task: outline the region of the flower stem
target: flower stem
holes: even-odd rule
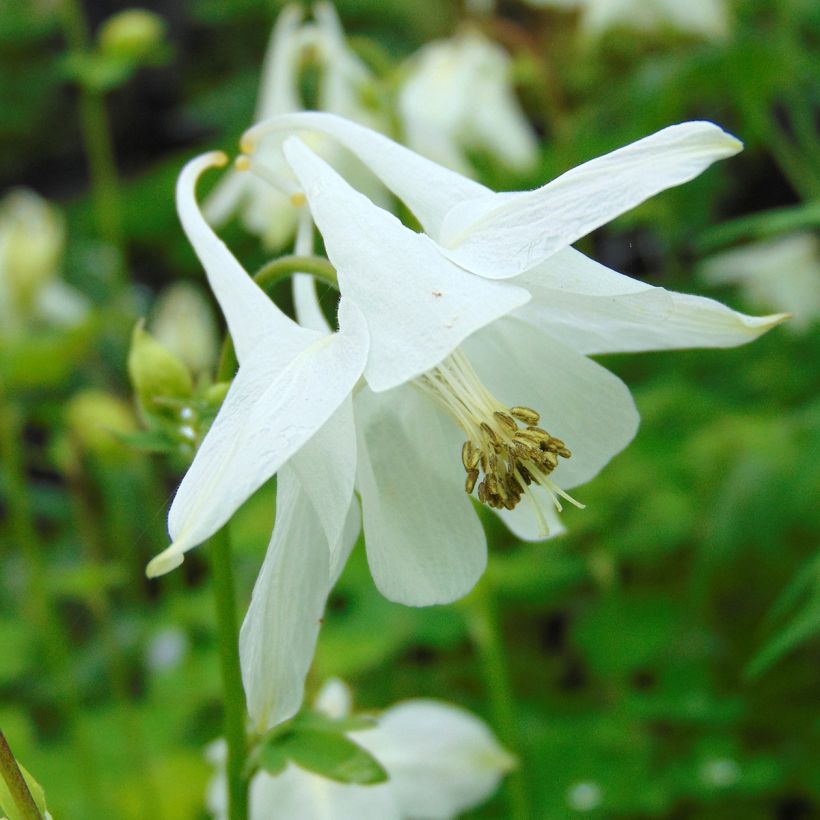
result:
[[[224,731],[228,749],[227,772],[229,809],[228,820],[248,820],[248,785],[244,772],[247,749],[245,729],[246,715],[246,706],[241,676],[238,648],[238,629],[230,543],[226,526],[210,539],[211,564],[216,610],[219,651],[224,693]]]
[[[520,756],[521,738],[502,633],[498,617],[495,598],[490,579],[487,573],[466,600],[468,627],[477,651],[482,674],[487,688],[493,720],[501,738],[511,752],[519,756],[519,767],[507,777],[507,790],[511,820],[532,820],[533,816],[530,806],[526,780],[522,769]]]
[[[26,782],[1,729],[0,731],[0,775],[4,781],[17,810],[20,820],[42,820],[42,816],[33,798]]]
[[[81,83],[79,89],[79,113],[85,151],[88,163],[98,229],[102,237],[119,252],[122,261],[123,245],[121,201],[111,133],[102,93]],[[60,0],[60,16],[64,35],[70,50],[77,55],[87,54],[90,50],[90,39],[87,25],[80,0]]]

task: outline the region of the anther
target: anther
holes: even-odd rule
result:
[[[468,470],[467,477],[465,483],[465,490],[468,495],[472,493],[478,479],[479,475],[479,470],[474,468]]]
[[[479,450],[471,440],[469,440],[464,443],[462,450],[462,460],[465,470],[468,472],[473,469],[478,465],[481,455]]]
[[[510,412],[511,415],[525,424],[530,425],[534,425],[538,424],[540,417],[539,413],[529,407],[519,406],[511,407]]]

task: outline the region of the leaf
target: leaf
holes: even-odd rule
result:
[[[384,782],[389,778],[380,764],[366,751],[340,732],[308,728],[293,730],[287,733],[273,736],[263,743],[258,752],[259,765],[271,774],[277,774],[283,769],[286,762],[290,761],[302,768],[337,782],[361,785],[370,785]]]
[[[31,795],[41,815],[44,817],[48,816],[44,791],[40,785],[28,771],[18,762],[18,766],[25,780]],[[22,817],[2,777],[0,777],[0,809],[9,820],[17,820]]]

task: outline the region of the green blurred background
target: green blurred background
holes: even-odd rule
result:
[[[202,749],[221,732],[221,695],[207,557],[195,550],[178,573],[149,583],[143,567],[166,543],[165,512],[186,463],[185,448],[153,455],[139,430],[125,366],[132,328],[167,284],[182,280],[204,285],[204,276],[176,221],[172,185],[185,158],[217,146],[235,153],[236,138],[251,121],[262,56],[279,5],[253,0],[207,0],[146,4],[166,21],[165,43],[149,60],[115,67],[96,59],[67,3],[0,0],[0,189],[26,185],[56,204],[66,219],[61,276],[92,305],[84,320],[66,329],[35,320],[0,329],[2,545],[0,549],[0,725],[18,757],[44,787],[55,818],[201,818],[209,771]],[[810,818],[820,816],[820,627],[818,334],[811,320],[800,332],[783,326],[740,350],[642,354],[603,360],[632,387],[643,421],[636,441],[579,494],[588,509],[567,514],[568,535],[545,544],[518,544],[490,514],[491,564],[482,596],[492,592],[521,728],[519,755],[540,818]],[[587,159],[683,119],[711,119],[743,139],[747,150],[679,189],[668,191],[584,240],[581,248],[606,264],[657,285],[715,296],[749,313],[768,309],[731,288],[709,289],[695,272],[709,254],[820,226],[820,6],[813,0],[737,0],[728,37],[712,42],[670,31],[639,33],[621,27],[594,44],[577,38],[577,18],[508,1],[475,23],[513,53],[519,98],[543,140],[539,168],[515,178],[486,155],[473,156],[479,179],[496,188],[533,186]],[[390,603],[375,592],[360,544],[330,602],[309,689],[335,674],[351,683],[359,706],[376,710],[408,696],[447,697],[494,722],[480,619],[471,601],[417,611]],[[401,61],[429,40],[450,35],[468,16],[458,4],[433,0],[338,0],[336,5],[355,47],[382,79],[378,92],[389,102],[401,77]],[[274,520],[274,488],[268,485],[244,507],[232,526],[240,607],[244,611]],[[82,108],[107,112],[121,184],[121,224],[90,193]],[[266,259],[257,242],[233,223],[222,233],[250,270]],[[125,3],[87,1],[83,8],[91,32]],[[506,817],[504,791],[470,817]]]

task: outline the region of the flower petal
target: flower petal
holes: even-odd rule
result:
[[[342,293],[355,302],[365,315],[371,339],[371,349],[364,375],[373,390],[387,390],[417,376],[435,366],[473,332],[524,303],[530,294],[516,286],[490,282],[471,275],[444,259],[430,238],[407,229],[399,220],[350,187],[330,166],[293,136],[285,142],[285,154],[303,186],[314,220],[322,233],[329,258],[336,268]]]
[[[272,133],[318,132],[332,137],[355,155],[391,190],[404,201],[419,220],[427,233],[437,239],[446,212],[463,200],[494,195],[487,188],[418,154],[377,132],[329,113],[319,112],[301,112],[271,118],[249,129],[242,137],[243,150],[250,154],[265,135]]]
[[[464,477],[460,455],[461,443],[456,430],[431,402],[413,388],[407,387],[380,394],[364,389],[356,397],[359,444],[358,486],[362,500],[365,540],[370,568],[379,591],[393,601],[416,606],[453,602],[470,591],[486,567],[486,542],[481,524],[463,487]]]
[[[251,603],[240,632],[240,656],[248,709],[256,730],[262,732],[287,719],[297,712],[302,703],[305,678],[312,662],[321,619],[329,590],[329,551],[324,532],[312,504],[299,479],[289,466],[285,466],[278,476],[276,521],[271,541],[253,592]]]
[[[524,541],[540,541],[553,538],[565,533],[566,529],[554,505],[543,488],[531,485],[530,490],[538,499],[540,503],[540,508],[547,522],[549,530],[548,535],[544,536],[540,523],[530,502],[526,499],[522,500],[513,510],[502,509],[494,510],[504,523],[516,537]]]
[[[390,777],[389,783],[404,817],[417,817],[432,820],[447,820],[484,801],[496,791],[504,774],[514,768],[515,760],[498,742],[486,724],[468,712],[454,706],[430,700],[413,700],[391,707],[380,717],[378,728],[350,734],[353,739],[373,754],[386,769]]]
[[[344,299],[340,302],[339,316],[342,327],[339,333],[319,338],[308,345],[291,362],[283,363],[269,345],[260,350],[241,367],[216,418],[178,490],[169,515],[169,529],[174,543],[150,563],[147,570],[149,577],[165,573],[181,563],[183,553],[200,543],[224,525],[242,503],[269,478],[319,430],[350,393],[361,375],[367,355],[367,335],[361,315],[353,304]]]
[[[279,347],[299,349],[312,337],[277,308],[241,266],[227,247],[216,235],[204,219],[196,201],[195,192],[196,182],[203,171],[212,167],[225,165],[227,158],[220,152],[213,152],[198,157],[188,162],[179,176],[176,191],[177,209],[184,230],[205,269],[210,285],[225,316],[240,363],[271,338],[275,338]]]
[[[534,409],[541,414],[540,425],[552,435],[564,440],[572,453],[572,458],[561,460],[552,477],[560,487],[567,489],[586,482],[596,475],[606,463],[632,440],[638,427],[639,417],[629,390],[620,379],[598,364],[559,342],[545,332],[513,317],[506,317],[467,340],[464,348],[477,374],[493,395],[505,406],[523,405]]]
[[[673,126],[575,168],[535,191],[509,193],[463,201],[448,212],[442,227],[440,241],[447,256],[466,269],[492,279],[511,277],[530,269],[549,256],[659,192],[692,179],[717,160],[737,153],[742,147],[741,143],[711,122],[691,122]]]
[[[515,314],[582,353],[589,354],[703,347],[732,347],[750,342],[787,318],[788,314],[753,317],[737,312],[714,300],[700,296],[678,293],[651,286],[615,272],[569,247],[558,252],[533,270],[514,279],[531,292],[533,299]]]
[[[251,817],[257,819],[276,817],[304,820],[401,820],[403,816],[399,811],[389,783],[365,786],[359,786],[339,783],[309,772],[291,764],[280,774],[273,777],[262,771],[253,778],[250,791]]]

